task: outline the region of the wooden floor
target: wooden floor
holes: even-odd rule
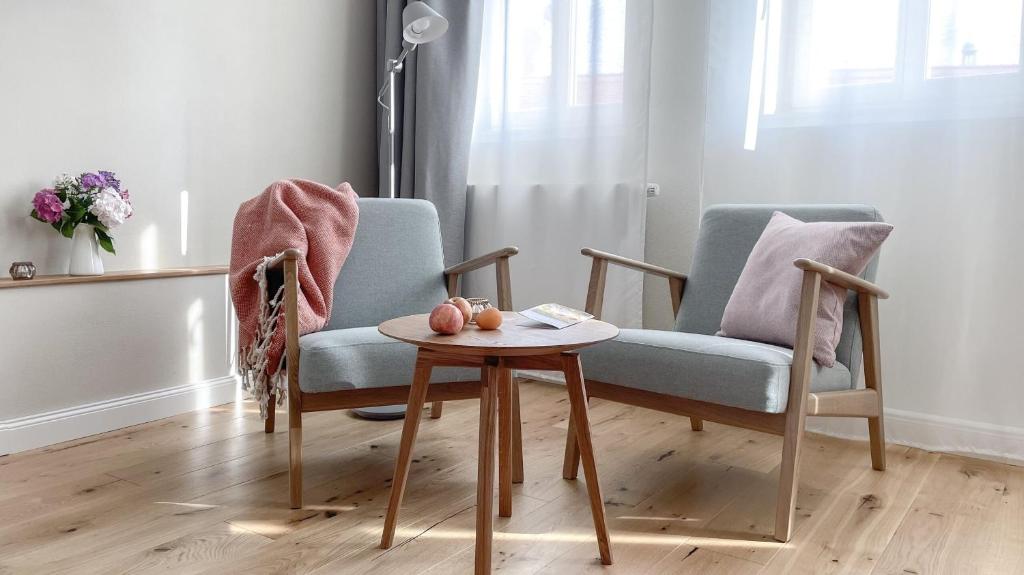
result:
[[[304,416],[305,510],[288,510],[286,424],[267,437],[251,403],[223,406],[0,459],[0,573],[454,573],[469,573],[472,567],[477,401],[447,403],[442,420],[424,419],[395,547],[386,553],[377,547],[402,422],[366,422],[339,411]],[[583,482],[560,479],[561,459],[568,407],[564,389],[537,383],[522,384],[526,483],[515,487],[514,517],[496,520],[494,566],[501,573],[577,573],[1024,573],[1024,468],[890,445],[888,472],[871,471],[866,444],[811,435],[803,459],[795,539],[786,546],[771,539],[781,439],[708,423],[704,432],[690,432],[688,420],[596,400],[592,404],[593,427],[617,564],[600,566]]]

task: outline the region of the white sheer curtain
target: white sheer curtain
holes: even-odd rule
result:
[[[713,0],[709,4],[707,123],[703,191],[705,205],[726,202],[856,202],[876,205],[896,229],[883,249],[878,281],[894,294],[882,307],[882,335],[890,434],[908,433],[910,422],[937,426],[932,429],[1023,430],[1024,387],[1014,360],[1024,348],[1024,306],[1019,295],[1024,281],[1024,224],[1024,78],[1022,74],[1022,0]],[[1024,455],[1022,446],[1000,445],[999,432],[990,451]]]
[[[504,245],[517,244],[522,250],[513,260],[513,296],[517,309],[552,301],[583,308],[591,263],[578,252],[587,246],[641,259],[643,254],[651,15],[650,0],[486,0],[476,115],[471,151],[467,216],[467,255],[472,257]],[[603,317],[622,326],[640,326],[642,277],[613,269],[609,276]],[[464,293],[494,294],[493,273],[481,271],[470,275]]]

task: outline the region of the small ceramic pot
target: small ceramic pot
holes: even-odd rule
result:
[[[470,323],[475,325],[477,316],[485,309],[492,307],[487,298],[466,298],[470,305],[472,313]]]
[[[36,272],[36,268],[32,262],[13,262],[10,267],[9,272],[11,276],[14,280],[26,280],[34,278]]]

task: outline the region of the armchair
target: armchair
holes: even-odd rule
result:
[[[336,281],[331,318],[323,330],[299,336],[297,316],[297,266],[302,254],[293,248],[285,251],[270,263],[269,269],[283,271],[284,292],[288,402],[290,504],[293,509],[302,507],[302,414],[307,412],[383,406],[406,403],[416,356],[416,347],[382,336],[376,326],[386,319],[411,314],[429,312],[436,304],[458,293],[460,277],[467,272],[494,264],[497,276],[498,308],[512,310],[509,261],[519,250],[511,246],[444,269],[438,216],[432,204],[424,200],[359,198],[360,220],[351,252]],[[478,398],[479,369],[446,367],[434,369],[427,395],[434,419],[441,416],[443,401]],[[499,407],[513,419],[513,479],[522,482],[521,433],[517,386],[513,384],[511,401]],[[275,425],[274,410],[270,410],[264,431],[273,433]]]
[[[661,267],[587,248],[581,252],[593,259],[586,311],[600,317],[607,265],[614,264],[667,278],[677,325],[674,331],[622,329],[616,339],[582,350],[586,395],[690,417],[692,430],[701,431],[705,420],[781,435],[783,442],[774,537],[782,542],[791,540],[801,444],[807,416],[857,417],[867,419],[873,469],[885,470],[885,459],[877,302],[889,295],[871,282],[877,268],[877,256],[860,278],[808,259],[797,259],[793,264],[804,272],[794,349],[716,336],[727,303],[748,256],[774,211],[779,210],[805,221],[882,221],[876,209],[864,206],[790,206],[734,205],[711,207],[704,213],[691,276]],[[822,281],[848,289],[843,328],[834,368],[825,368],[812,361],[814,320]],[[563,469],[565,479],[577,477],[579,455],[575,440],[574,423],[570,417]],[[862,356],[865,368],[865,389],[855,389]]]

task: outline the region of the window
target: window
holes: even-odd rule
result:
[[[1002,117],[1024,115],[1024,80],[1022,72],[1023,0],[765,0],[769,7],[758,16],[758,22],[767,22],[767,33],[758,35],[765,42],[762,111],[765,126],[838,122],[867,122],[987,116]],[[958,106],[943,105],[954,98]],[[826,113],[842,108],[842,115]]]
[[[507,136],[516,133],[529,137],[549,136],[554,129],[563,134],[571,133],[575,126],[589,123],[593,119],[588,117],[596,108],[613,109],[623,104],[626,61],[627,0],[495,0],[485,4],[484,23],[484,45],[482,51],[475,131],[477,139],[486,139],[500,132]],[[602,119],[610,119],[614,114],[602,115]]]
[[[999,74],[1015,74],[1020,72],[1022,4],[1021,0],[932,0],[931,5],[928,35],[928,78],[944,78]]]
[[[899,34],[899,2],[892,0],[814,0],[810,5],[808,26],[809,40],[807,51],[809,80],[817,88],[835,86],[884,83],[895,80]]]

